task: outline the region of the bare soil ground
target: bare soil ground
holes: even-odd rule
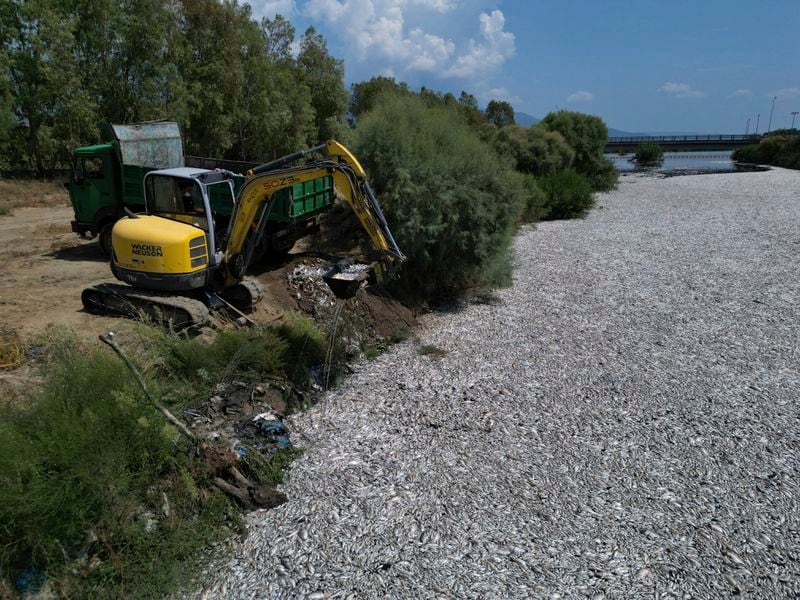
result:
[[[6,207],[10,213],[0,216],[0,310],[0,324],[18,333],[24,340],[28,340],[51,324],[70,327],[82,335],[94,338],[110,330],[126,330],[127,324],[124,319],[94,316],[83,311],[80,295],[86,286],[102,280],[113,281],[107,260],[94,240],[83,240],[70,231],[70,221],[73,217],[66,190],[54,183],[0,181],[0,207]],[[274,323],[288,310],[297,310],[316,318],[324,326],[330,315],[331,298],[318,293],[312,298],[288,276],[300,265],[318,265],[325,262],[318,254],[303,252],[317,242],[305,240],[298,244],[299,253],[290,255],[286,261],[266,266],[253,273],[266,287],[268,293],[252,317],[259,323]],[[379,291],[361,291],[355,299],[348,302],[347,312],[356,317],[365,328],[369,339],[388,338],[413,325],[414,317],[408,309]],[[0,380],[14,378],[13,374],[0,372]]]

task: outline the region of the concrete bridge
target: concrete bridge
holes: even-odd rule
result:
[[[731,150],[743,146],[758,143],[762,136],[755,134],[747,135],[696,135],[674,136],[647,136],[609,137],[605,151],[611,153],[623,152],[624,153],[633,152],[640,143],[649,142],[658,144],[666,151],[692,151],[696,150],[715,151]]]

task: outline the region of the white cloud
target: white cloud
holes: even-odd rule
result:
[[[501,10],[494,10],[491,14],[481,13],[479,19],[483,42],[477,42],[473,39],[470,40],[470,47],[468,52],[459,56],[445,74],[452,77],[467,78],[482,74],[499,67],[509,58],[513,56],[515,51],[515,37],[513,33],[504,31],[505,17]]]
[[[769,94],[770,98],[776,96],[780,99],[781,98],[792,98],[800,96],[800,87],[792,87],[790,88],[785,88],[781,89]]]
[[[505,18],[501,10],[479,14],[480,36],[479,40],[470,39],[461,53],[457,52],[458,44],[452,39],[430,31],[430,23],[442,25],[442,18],[437,16],[459,8],[462,0],[307,0],[300,10],[309,19],[323,22],[342,31],[354,49],[356,60],[383,61],[383,69],[389,68],[399,73],[410,71],[433,72],[443,76],[468,79],[485,75],[498,68],[514,54],[515,44],[514,34],[504,30]],[[415,23],[425,23],[424,27],[407,25],[407,16]]]
[[[508,102],[512,104],[522,103],[522,99],[521,97],[512,93],[506,87],[495,87],[487,90],[485,89],[480,89],[476,92],[479,99],[484,103],[486,103],[491,100],[499,100]]]
[[[728,96],[731,97],[749,97],[753,95],[753,93],[751,89],[738,89],[733,92]]]
[[[590,92],[586,91],[578,91],[566,97],[566,101],[571,103],[578,102],[587,102],[593,100],[594,94]]]
[[[272,19],[275,15],[280,14],[288,18],[292,16],[295,10],[295,4],[294,0],[252,0],[251,4],[254,16],[255,15]]]
[[[702,91],[693,89],[689,84],[672,82],[667,82],[658,89],[661,91],[670,94],[677,98],[698,98],[705,97],[706,93]]]
[[[406,34],[406,30],[403,9],[412,5],[419,5],[441,13],[455,6],[454,2],[446,0],[309,0],[305,6],[304,12],[309,18],[322,20],[335,25],[347,25],[348,29],[359,32],[353,39],[359,59],[363,60],[370,56],[401,63],[405,70],[432,71],[442,67],[451,58],[456,45],[451,41],[416,28]]]

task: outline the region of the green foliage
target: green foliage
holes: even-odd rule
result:
[[[567,169],[552,175],[544,177],[539,180],[545,196],[543,219],[560,219],[580,216],[593,205],[592,187],[587,178],[572,169]]]
[[[298,383],[303,383],[307,380],[310,367],[323,364],[325,359],[325,353],[327,346],[327,340],[325,335],[315,324],[312,320],[297,313],[290,313],[287,317],[285,322],[275,327],[275,331],[286,343],[286,349],[283,355],[284,361],[284,369],[289,379]]]
[[[516,126],[508,126],[497,129],[491,139],[492,144],[500,155],[514,161],[517,170],[537,176],[552,175],[570,166],[574,159],[575,153],[560,133],[538,127],[524,128]]]
[[[526,191],[526,206],[522,221],[533,222],[541,220],[547,217],[548,213],[548,196],[539,184],[536,178],[531,175],[526,175],[525,179]]]
[[[770,134],[761,140],[759,144],[746,146],[735,150],[732,156],[733,160],[739,162],[765,164],[794,169],[800,169],[800,134],[795,130],[785,130],[789,133],[782,132]]]
[[[209,343],[199,338],[191,337],[184,334],[150,328],[145,331],[159,346],[160,363],[156,365],[164,374],[182,381],[193,381],[197,393],[201,398],[207,391],[207,387],[236,375],[238,379],[255,382],[270,378],[287,378],[299,384],[306,383],[310,366],[320,365],[325,359],[326,337],[312,321],[298,314],[290,314],[284,323],[277,326],[258,326],[250,328],[222,331]]]
[[[347,109],[349,98],[343,82],[344,78],[344,62],[329,55],[325,38],[312,27],[309,27],[300,41],[300,51],[298,57],[298,65],[304,76],[306,84],[311,89],[311,102],[314,112],[317,140],[322,141],[341,137],[344,127],[343,117]]]
[[[635,160],[639,163],[650,164],[662,162],[663,158],[663,149],[659,144],[652,142],[642,142],[637,147],[635,153]]]
[[[45,380],[40,390],[31,393],[24,405],[3,406],[0,418],[0,569],[5,577],[22,568],[43,569],[53,578],[66,576],[66,559],[74,559],[87,549],[84,545],[91,530],[98,538],[94,552],[103,564],[91,577],[76,582],[80,589],[72,591],[79,597],[101,590],[107,596],[125,595],[133,597],[168,591],[197,548],[221,537],[221,527],[231,510],[227,500],[214,494],[202,499],[193,490],[197,487],[189,469],[189,455],[180,449],[180,439],[161,414],[145,402],[123,364],[110,353],[84,346],[74,336],[62,335],[55,340],[42,372]],[[147,532],[148,514],[157,514],[163,503],[162,491],[168,495],[172,517],[158,520],[158,530]]]
[[[608,130],[604,122],[598,117],[581,113],[562,110],[556,113],[549,113],[538,125],[550,130],[559,132],[575,152],[574,167],[577,172],[586,176],[594,189],[603,191],[611,189],[616,185],[618,175],[612,163],[603,155],[608,136]]]
[[[158,0],[98,0],[91,2],[54,2],[50,0],[10,1],[0,14],[0,168],[33,170],[41,175],[68,165],[73,148],[100,140],[99,126],[107,122],[128,122],[164,118],[180,122],[187,153],[244,160],[270,159],[343,133],[348,97],[343,85],[343,63],[329,55],[324,38],[311,29],[300,39],[300,56],[292,57],[295,29],[282,16],[255,22],[248,4],[232,1],[196,0],[175,3]]]
[[[503,101],[491,100],[488,104],[485,113],[486,120],[490,123],[500,127],[515,124],[515,120],[514,109],[510,103]]]
[[[510,243],[514,228],[525,202],[526,193],[523,176],[504,164],[488,144],[482,142],[466,122],[463,106],[450,106],[445,102],[429,108],[420,97],[385,94],[375,108],[361,117],[355,133],[355,149],[370,176],[400,246],[409,257],[399,283],[406,292],[422,299],[456,294],[474,286],[490,285],[506,281],[510,274]]]
[[[355,119],[374,108],[377,100],[381,95],[390,92],[397,94],[409,94],[411,93],[407,85],[403,82],[397,83],[394,78],[380,76],[376,76],[367,81],[351,84],[351,90],[349,111]]]
[[[229,534],[230,526],[238,523],[238,510],[205,481],[208,475],[173,427],[148,403],[124,364],[108,351],[82,343],[74,335],[61,333],[48,343],[42,371],[44,384],[20,405],[0,404],[0,576],[12,578],[19,569],[45,571],[50,579],[62,582],[68,579],[72,597],[161,597],[190,574],[193,562],[201,558],[197,550]],[[198,398],[207,398],[210,386],[225,379],[250,380],[291,375],[307,377],[307,367],[324,359],[325,338],[308,319],[291,314],[281,326],[219,332],[210,342],[144,326],[143,347],[138,351],[151,389],[171,405],[182,406]],[[297,451],[286,450],[265,461],[252,456],[246,462],[247,471],[264,484],[277,484]],[[72,577],[68,569],[81,554],[87,552],[86,541],[90,531],[98,537],[90,554],[102,560],[89,577]],[[169,505],[169,516],[162,511],[165,494]]]

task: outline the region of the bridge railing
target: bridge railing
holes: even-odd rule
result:
[[[729,135],[721,134],[715,135],[692,135],[670,136],[644,136],[608,137],[608,143],[652,142],[689,142],[693,141],[704,142],[745,141],[757,141],[762,137],[757,134],[731,134]]]

